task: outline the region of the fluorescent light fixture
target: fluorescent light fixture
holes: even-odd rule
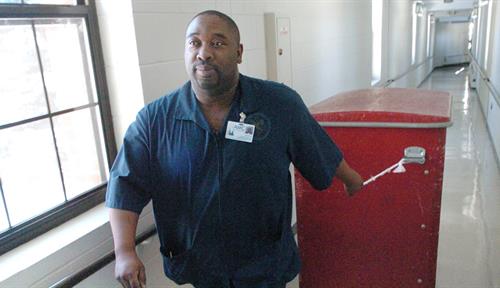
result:
[[[479,3],[480,8],[481,7],[488,4],[489,0],[480,0]]]
[[[423,15],[424,7],[424,3],[420,1],[416,1],[415,4],[415,14],[419,17],[421,17]]]
[[[455,74],[456,75],[458,75],[466,69],[463,67],[462,68],[456,71]]]

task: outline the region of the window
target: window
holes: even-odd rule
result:
[[[69,0],[0,0],[0,90],[0,255],[102,202],[108,177],[108,167],[116,153],[100,50],[95,8],[93,1],[86,5],[83,1]]]
[[[383,13],[383,0],[372,0],[372,63],[372,85],[374,85],[381,80],[382,60],[382,35]]]

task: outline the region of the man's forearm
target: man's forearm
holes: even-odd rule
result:
[[[355,192],[362,188],[363,184],[363,178],[353,169],[349,166],[345,160],[342,160],[338,167],[336,171],[336,175],[334,175],[338,178],[345,184],[347,192],[352,196]]]
[[[113,236],[115,249],[115,253],[119,256],[118,254],[125,253],[135,252],[135,236],[139,215],[133,212],[124,210],[116,209],[110,209],[109,214],[110,220]]]

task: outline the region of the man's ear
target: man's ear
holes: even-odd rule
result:
[[[244,45],[240,43],[238,48],[237,51],[237,57],[238,55],[237,63],[240,64],[242,63],[243,46]]]

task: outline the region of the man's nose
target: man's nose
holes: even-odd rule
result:
[[[202,45],[199,49],[197,55],[197,59],[203,61],[208,61],[212,59],[213,57],[213,53],[211,49],[212,48],[208,46],[210,45]]]

